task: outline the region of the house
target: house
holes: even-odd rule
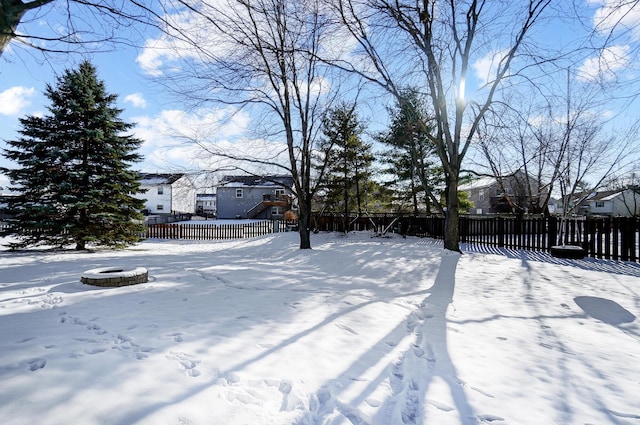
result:
[[[142,193],[136,195],[137,198],[145,200],[145,209],[147,214],[161,215],[180,214],[192,214],[196,212],[196,190],[189,176],[184,174],[163,174],[141,173],[140,178]]]
[[[283,218],[285,212],[293,208],[293,178],[289,176],[224,176],[217,187],[217,219],[248,219],[262,218],[266,219],[277,218]]]
[[[572,195],[573,202],[568,202],[568,208],[572,208],[574,214],[583,215],[614,216],[630,217],[635,216],[640,216],[640,193],[630,189],[621,190],[614,190],[586,193],[580,193]],[[580,202],[579,206],[575,207],[576,202]],[[562,209],[560,206],[560,213]]]
[[[470,214],[490,214],[503,213],[526,212],[534,209],[535,205],[530,205],[533,197],[528,196],[528,185],[535,186],[530,189],[536,192],[539,190],[533,179],[527,179],[525,173],[521,172],[517,172],[512,175],[499,178],[493,177],[483,177],[466,184],[461,184],[458,188],[459,191],[466,191],[469,195],[469,200],[472,201],[474,206],[467,211]],[[502,185],[498,182],[501,181]]]
[[[200,216],[207,217],[215,217],[217,208],[216,207],[216,194],[200,193],[202,194],[196,194],[196,214]]]

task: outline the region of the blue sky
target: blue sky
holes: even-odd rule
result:
[[[238,139],[246,138],[253,118],[244,113],[235,114],[228,107],[220,106],[196,111],[170,97],[155,80],[162,71],[162,67],[171,65],[170,57],[151,48],[135,48],[118,45],[113,52],[83,54],[49,54],[45,57],[32,49],[11,45],[0,58],[0,147],[3,140],[15,138],[19,127],[18,118],[26,115],[44,113],[47,102],[42,94],[46,85],[55,83],[55,73],[67,68],[73,68],[84,59],[90,59],[97,67],[99,76],[105,81],[108,91],[119,95],[118,105],[125,110],[121,117],[137,125],[133,133],[145,141],[141,151],[146,160],[137,167],[145,171],[158,172],[203,169],[208,167],[206,155],[195,146],[183,141],[204,132],[215,132],[217,143],[237,143]],[[634,33],[603,56],[611,58],[608,72],[619,77],[618,73],[638,71],[631,68],[630,43],[640,41],[640,33]],[[570,43],[572,39],[585,36],[586,32],[576,33],[578,26],[571,26],[564,23],[552,23],[534,33],[544,42],[557,43],[560,39]],[[35,32],[45,24],[52,27],[64,20],[63,9],[52,8],[48,13],[27,17],[28,23],[18,28],[19,32]],[[616,0],[585,0],[585,13],[596,19],[608,4]],[[160,42],[159,34],[149,29],[141,29],[141,36],[136,44],[150,46]],[[473,66],[476,86],[482,79],[482,74],[491,63],[490,58],[477,58]],[[366,117],[373,127],[382,127],[386,121],[386,114],[377,111]],[[596,72],[597,64],[593,58],[585,58],[580,69],[586,75]],[[640,22],[640,7],[624,18],[631,23]],[[0,158],[0,166],[10,166],[4,158]],[[251,143],[262,143],[255,140]]]

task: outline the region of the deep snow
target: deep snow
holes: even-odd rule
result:
[[[547,255],[514,251],[482,250],[466,247],[463,255],[443,250],[439,241],[414,238],[372,238],[368,233],[312,235],[313,250],[298,250],[297,234],[287,233],[250,240],[219,242],[148,241],[123,251],[101,250],[93,253],[32,251],[17,253],[0,251],[0,423],[5,424],[380,424],[640,424],[640,268],[637,264],[588,260],[555,260]],[[121,288],[95,288],[78,282],[84,270],[115,266],[148,268],[149,283]]]

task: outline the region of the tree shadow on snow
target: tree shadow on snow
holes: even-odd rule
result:
[[[440,266],[434,284],[426,291],[428,295],[416,310],[409,314],[405,321],[401,322],[334,382],[328,383],[311,396],[308,412],[295,425],[342,423],[339,418],[345,418],[355,425],[404,424],[423,424],[430,423],[428,410],[436,409],[450,415],[457,414],[461,424],[476,424],[478,420],[469,401],[448,349],[447,334],[447,310],[453,299],[455,287],[455,274],[460,254],[443,250]],[[369,380],[366,386],[347,404],[340,399],[354,381],[382,360],[389,341],[398,341],[407,336],[412,340],[405,350],[374,379]],[[432,395],[431,391],[437,378],[446,384],[453,406],[438,398],[443,394]],[[364,403],[377,408],[377,412],[372,416],[357,407]],[[387,382],[391,390],[384,400],[380,398],[379,387]],[[375,357],[370,354],[383,352]]]

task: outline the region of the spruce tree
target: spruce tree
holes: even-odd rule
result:
[[[341,210],[346,218],[354,208],[360,215],[367,207],[366,195],[371,189],[372,164],[375,158],[371,151],[372,145],[364,142],[361,137],[364,129],[355,111],[355,105],[343,104],[329,111],[323,121],[323,138],[321,148],[325,156],[325,179],[324,183],[325,203],[328,210],[337,212]]]
[[[424,100],[416,90],[409,88],[402,92],[403,102],[397,102],[394,109],[389,110],[391,122],[388,130],[378,135],[377,140],[390,148],[382,154],[388,167],[382,171],[393,177],[388,183],[398,195],[398,203],[403,211],[402,205],[410,204],[413,214],[419,214],[422,205],[426,213],[431,213],[431,205],[438,203],[436,192],[442,189],[444,182],[444,172],[438,162],[435,147],[428,137],[428,132],[433,129],[419,124],[432,122],[428,114]]]
[[[56,78],[55,88],[48,84],[44,93],[50,102],[46,116],[29,116],[20,119],[19,138],[7,142],[9,148],[3,149],[3,155],[17,164],[17,167],[0,169],[9,177],[18,196],[8,198],[9,228],[2,233],[18,238],[11,246],[15,248],[42,245],[64,246],[75,243],[75,249],[84,250],[88,245],[121,247],[138,241],[141,229],[143,201],[133,196],[141,192],[138,173],[130,168],[142,158],[137,151],[142,141],[125,133],[133,127],[119,117],[122,111],[114,106],[117,96],[107,92],[103,81],[98,79],[96,68],[86,60],[75,70],[68,70]]]

